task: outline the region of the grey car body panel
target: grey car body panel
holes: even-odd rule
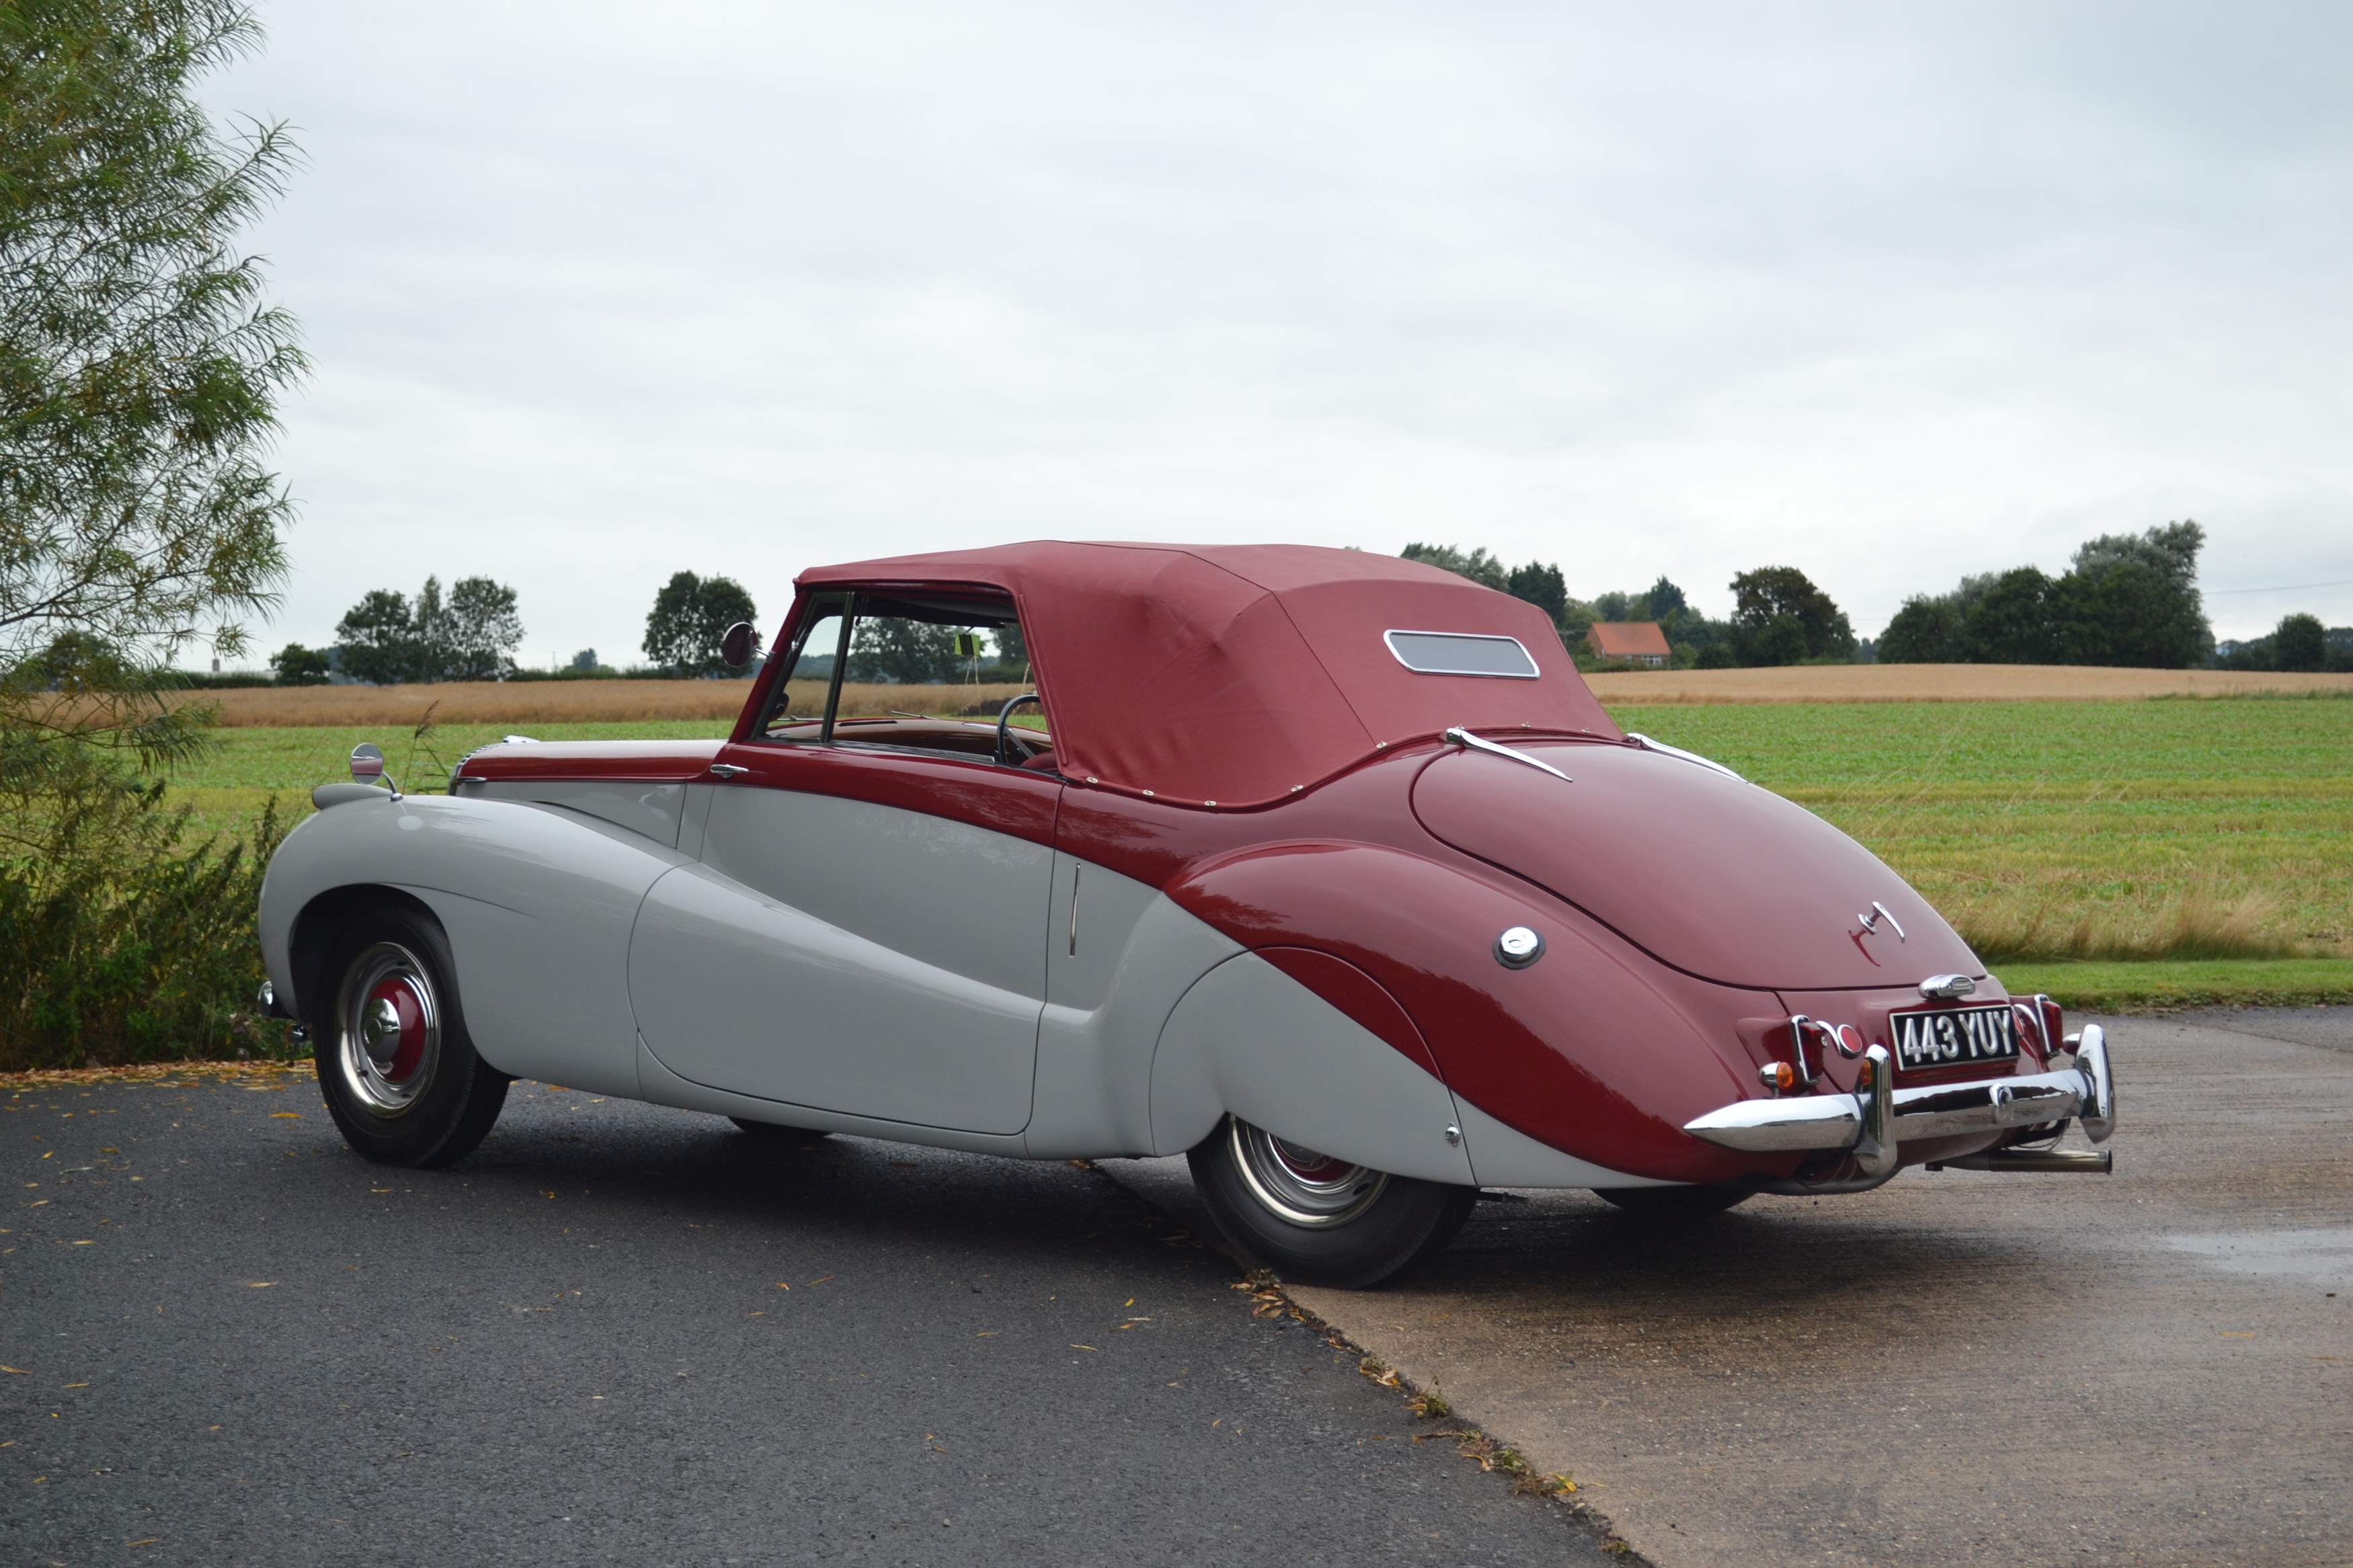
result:
[[[1402,1175],[1458,1184],[1472,1184],[1473,1170],[1459,1138],[1447,1136],[1460,1123],[1452,1095],[1436,1078],[1256,954],[1244,952],[1226,961],[1189,988],[1168,1020],[1152,1067],[1151,1114],[1157,1148],[1165,1152],[1188,1147],[1210,1134],[1226,1112],[1332,1156]]]
[[[709,868],[792,908],[934,966],[1036,1001],[1044,998],[1046,924],[1052,852],[1041,846],[960,822],[851,798],[729,784],[713,789],[699,858]]]
[[[781,902],[704,866],[687,866],[666,875],[645,898],[628,954],[628,992],[646,1046],[661,1064],[686,1082],[762,1099],[904,1123],[998,1134],[1018,1134],[1029,1120],[1040,1001],[930,963]]]
[[[1684,1184],[1632,1175],[1587,1162],[1546,1145],[1506,1125],[1458,1096],[1456,1101],[1466,1150],[1479,1185],[1492,1187],[1617,1189]]]
[[[461,1005],[477,1050],[501,1071],[612,1093],[636,1093],[635,1034],[625,981],[630,931],[645,890],[683,858],[674,850],[596,819],[514,802],[388,795],[340,805],[299,823],[272,859],[262,891],[259,922],[266,966],[284,1005],[302,1008],[290,962],[292,931],[300,913],[323,894],[366,884],[399,889],[432,909],[448,935]]]
[[[1149,1091],[1154,1055],[1172,1010],[1200,976],[1244,950],[1155,889],[1106,868],[1057,854],[1048,942],[1048,999],[1039,1030],[1036,1102],[1028,1141],[1041,1158],[1176,1152],[1154,1141]],[[1076,942],[1071,939],[1073,895],[1076,902]]]
[[[1029,1154],[1024,1140],[1018,1135],[997,1135],[860,1116],[713,1089],[678,1077],[640,1042],[638,1049],[638,1086],[627,1092],[654,1103],[776,1124],[1018,1158]]]
[[[553,805],[593,816],[672,847],[678,844],[686,784],[622,780],[518,780],[470,782],[462,787],[462,799],[511,801]]]

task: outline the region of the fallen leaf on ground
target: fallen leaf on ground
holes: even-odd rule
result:
[[[26,1370],[0,1364],[0,1373],[4,1373],[17,1375],[30,1375]]]
[[[269,1288],[275,1285],[277,1281],[259,1281],[258,1282],[248,1282],[248,1289],[256,1289]]]
[[[271,1119],[301,1119],[301,1113],[289,1112],[276,1112],[271,1114]]]
[[[1085,1344],[1072,1343],[1069,1348],[1078,1349],[1100,1353],[1099,1348]]]

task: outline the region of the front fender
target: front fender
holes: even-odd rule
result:
[[[1382,846],[1317,841],[1253,848],[1191,868],[1166,889],[1174,901],[1248,948],[1309,947],[1342,957],[1374,978],[1406,1008],[1453,1094],[1514,1130],[1582,1161],[1641,1176],[1677,1182],[1723,1182],[1757,1168],[1757,1159],[1707,1145],[1683,1131],[1683,1123],[1745,1093],[1753,1068],[1734,1023],[1740,1014],[1774,1011],[1771,995],[1715,986],[1666,970],[1575,909],[1526,884]],[[1514,924],[1535,928],[1547,943],[1542,958],[1525,969],[1507,969],[1494,956],[1495,937]],[[1345,994],[1325,997],[1346,1012]]]
[[[636,1094],[635,1026],[626,985],[628,947],[638,909],[655,879],[687,858],[639,834],[559,809],[498,801],[388,795],[335,805],[298,825],[272,858],[260,897],[259,928],[266,965],[286,1007],[307,1016],[321,980],[297,955],[325,952],[340,922],[368,904],[375,889],[420,901],[439,920],[448,938],[469,1034],[485,1059],[504,1072],[614,1093]]]

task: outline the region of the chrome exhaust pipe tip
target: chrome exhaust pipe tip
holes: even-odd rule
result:
[[[2113,1173],[2113,1153],[2108,1150],[2084,1151],[1997,1149],[1928,1163],[1925,1168],[1932,1173],[1947,1169],[2020,1173],[2070,1173],[2109,1174]]]

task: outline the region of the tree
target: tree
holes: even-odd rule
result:
[[[1662,574],[1644,596],[1649,618],[1665,624],[1688,609],[1688,601],[1683,590],[1665,576]]]
[[[681,678],[729,673],[721,647],[726,629],[736,622],[757,622],[757,613],[751,596],[740,584],[723,575],[703,579],[690,572],[679,572],[659,591],[647,619],[643,650],[652,663],[675,669]]]
[[[2081,624],[2063,627],[2053,616],[2059,601],[2053,580],[2033,566],[2024,566],[1999,575],[1974,595],[1964,614],[1964,624],[1973,662],[2042,664],[2064,662],[2067,652],[2082,650],[2094,639]]]
[[[438,667],[436,679],[454,680],[503,680],[514,672],[514,657],[525,633],[518,615],[516,591],[486,576],[474,576],[456,582],[427,642],[430,660]],[[428,594],[438,586],[428,578]]]
[[[325,652],[310,648],[297,643],[290,643],[269,659],[277,684],[287,686],[325,685],[330,679],[330,659]]]
[[[371,590],[340,620],[335,630],[343,670],[357,680],[377,685],[397,684],[420,679],[424,656],[406,596],[396,590]]]
[[[1466,553],[1456,547],[1411,542],[1400,553],[1402,558],[1435,566],[1498,591],[1508,591],[1508,575],[1501,562],[1482,546]]]
[[[396,590],[371,590],[337,625],[343,670],[358,679],[374,684],[504,679],[514,671],[513,655],[523,637],[514,590],[483,575],[459,581],[445,598],[438,575],[428,577],[413,604]]]
[[[847,677],[853,681],[892,684],[929,684],[954,681],[964,668],[955,647],[960,628],[897,616],[860,617],[855,626]]]
[[[260,461],[276,426],[276,396],[304,370],[292,318],[266,303],[259,263],[235,251],[235,237],[280,192],[294,154],[281,126],[255,124],[225,137],[199,101],[197,79],[253,48],[259,30],[236,0],[63,0],[0,9],[0,680],[65,630],[90,635],[116,653],[120,681],[67,716],[26,703],[14,682],[0,687],[0,719],[20,741],[126,739],[151,761],[184,754],[201,736],[153,700],[154,676],[192,639],[233,655],[247,645],[240,617],[269,608],[287,567],[281,535],[293,511],[281,482]],[[10,747],[11,766],[34,766],[38,753]]]
[[[1557,564],[1531,562],[1508,573],[1504,589],[1514,597],[1540,607],[1557,628],[1566,617],[1568,598],[1564,577]]]
[[[2274,668],[2284,671],[2320,671],[2328,666],[2326,631],[2320,620],[2309,614],[2290,614],[2282,619],[2272,637],[2272,658]]]
[[[2101,535],[2079,546],[2071,563],[2073,572],[2087,577],[2098,577],[2116,566],[2133,563],[2148,568],[2181,593],[2194,595],[2198,558],[2204,541],[2204,530],[2192,520],[2151,528],[2139,535]]]
[[[1799,570],[1791,567],[1766,567],[1737,575],[1730,584],[1736,602],[1732,638],[1735,654],[1744,666],[1768,665],[1850,657],[1856,644],[1847,616]]]
[[[275,605],[293,510],[281,481],[263,465],[280,395],[304,369],[291,317],[268,305],[260,265],[236,249],[240,231],[279,193],[294,154],[281,127],[248,124],[232,135],[216,125],[199,96],[200,79],[252,48],[259,32],[237,0],[16,0],[0,7],[0,1067],[85,1065],[143,1056],[241,1055],[264,1044],[247,1010],[260,973],[251,926],[260,868],[280,833],[266,809],[248,838],[189,843],[187,807],[169,805],[152,770],[191,757],[207,743],[208,708],[164,702],[164,676],[178,652],[200,641],[232,658],[248,646],[243,620]]]
[[[1965,616],[1950,596],[1916,595],[1905,603],[1878,638],[1875,651],[1878,663],[1940,663],[1970,662],[1971,651]]]

